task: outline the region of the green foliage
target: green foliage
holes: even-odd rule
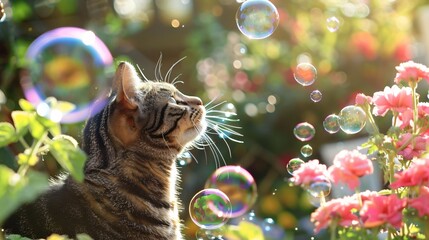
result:
[[[78,181],[83,181],[84,176],[83,169],[86,159],[86,155],[78,146],[77,142],[73,137],[61,134],[61,127],[59,123],[43,117],[38,114],[32,104],[22,99],[18,102],[22,109],[11,113],[13,124],[6,122],[0,122],[0,147],[5,147],[10,144],[14,144],[16,149],[23,149],[14,156],[18,167],[16,171],[5,165],[0,165],[0,207],[0,225],[11,214],[23,204],[34,200],[49,187],[49,175],[34,170],[30,168],[38,164],[41,156],[50,153],[57,161],[62,168],[69,172],[72,177]],[[63,111],[71,111],[74,107],[72,104],[55,100],[51,98],[49,100],[50,107]],[[9,235],[6,239],[15,240],[23,240],[27,238],[16,235]],[[69,238],[61,236],[52,236],[48,239],[57,240],[65,240]],[[85,240],[90,238],[86,235],[80,235],[77,239]]]
[[[23,176],[16,173],[12,170],[5,166],[0,165],[0,205],[2,206],[0,209],[0,223],[2,222],[14,211],[22,204],[33,200],[40,194],[47,189],[49,183],[46,175],[34,171],[30,171],[25,175]]]

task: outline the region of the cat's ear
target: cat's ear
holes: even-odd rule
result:
[[[118,66],[116,71],[114,84],[113,89],[116,93],[116,102],[120,103],[123,106],[128,109],[136,109],[138,105],[137,104],[135,98],[136,92],[137,94],[138,87],[141,83],[141,79],[139,78],[135,69],[130,63],[126,62],[120,62]]]

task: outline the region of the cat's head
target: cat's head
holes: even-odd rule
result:
[[[173,85],[167,82],[153,81],[144,81],[140,79],[134,67],[130,64],[126,62],[121,62],[117,67],[113,89],[115,96],[112,104],[111,115],[109,122],[109,130],[117,143],[125,147],[137,147],[142,145],[142,142],[146,144],[158,144],[180,152],[194,140],[201,136],[206,129],[205,113],[205,109],[200,98],[183,94]]]

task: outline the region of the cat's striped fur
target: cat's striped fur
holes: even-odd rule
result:
[[[83,135],[83,148],[89,156],[85,168],[85,178],[83,183],[78,183],[69,177],[64,183],[53,187],[33,203],[24,206],[8,220],[4,226],[8,233],[17,233],[34,238],[44,238],[52,233],[65,234],[73,237],[79,233],[88,233],[92,238],[105,240],[112,239],[182,240],[179,207],[176,195],[176,185],[179,177],[176,168],[176,157],[206,130],[205,111],[200,98],[183,95],[172,84],[158,81],[142,81],[131,64],[122,61],[117,68],[111,101],[102,111],[88,120]]]

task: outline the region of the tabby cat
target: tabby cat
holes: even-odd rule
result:
[[[182,94],[170,83],[158,81],[144,81],[139,78],[133,66],[123,61],[117,68],[113,88],[113,92],[110,103],[99,113],[88,120],[83,135],[83,148],[88,157],[85,167],[85,177],[83,183],[78,183],[69,177],[61,184],[57,184],[33,203],[23,206],[5,223],[6,233],[15,233],[34,238],[44,238],[54,233],[63,234],[73,237],[79,233],[86,233],[94,239],[108,240],[113,239],[177,240],[182,239],[176,186],[178,179],[175,158],[206,131],[205,109],[200,98]]]

